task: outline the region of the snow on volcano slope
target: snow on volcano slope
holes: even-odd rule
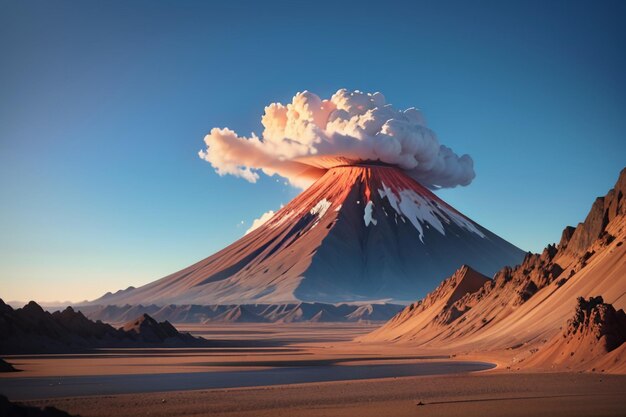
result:
[[[332,168],[322,177],[263,224],[223,250],[178,272],[141,287],[105,296],[93,302],[100,304],[197,304],[314,301],[331,303],[370,300],[409,300],[423,296],[438,284],[440,277],[451,275],[462,263],[490,276],[503,266],[518,264],[523,258],[524,252],[469,219],[444,202],[427,189],[396,168],[376,165],[351,165]]]

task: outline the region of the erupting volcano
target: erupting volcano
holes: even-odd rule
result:
[[[239,137],[233,130],[214,128],[205,138],[206,149],[199,152],[200,157],[210,163],[219,175],[234,175],[255,183],[261,172],[286,178],[292,185],[308,188],[263,224],[223,250],[183,270],[144,286],[106,295],[94,302],[104,304],[196,304],[312,302],[407,301],[423,296],[464,263],[489,276],[504,266],[520,263],[525,255],[522,251],[474,222],[437,197],[430,189],[469,185],[475,176],[472,158],[467,154],[459,156],[439,141],[417,108],[399,110],[388,104],[382,94],[339,89],[330,99],[323,99],[308,91],[297,93],[289,104],[273,103],[265,108],[262,136]]]
[[[311,186],[259,227],[219,252],[178,272],[141,287],[106,295],[95,302],[111,304],[165,304],[276,303],[300,301],[335,302],[349,302],[371,300],[388,300],[405,301],[423,296],[440,282],[441,278],[450,275],[461,265],[466,264],[486,275],[491,275],[505,265],[515,265],[523,259],[524,252],[479,225],[453,208],[395,166],[361,163],[330,168]]]

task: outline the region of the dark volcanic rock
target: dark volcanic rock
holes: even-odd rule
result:
[[[166,339],[178,336],[179,332],[167,321],[159,323],[147,314],[145,314],[126,324],[121,329],[127,332],[134,334],[142,338],[147,341],[162,341]]]
[[[17,372],[18,370],[14,368],[11,364],[2,359],[0,359],[0,372]]]
[[[210,343],[203,339],[180,333],[169,323],[159,323],[146,315],[137,320],[137,324],[126,329],[117,329],[99,321],[91,321],[80,312],[76,312],[70,306],[61,312],[50,313],[45,311],[35,302],[30,302],[23,308],[14,310],[0,299],[0,354],[55,353],[82,351],[98,348],[113,347],[182,346],[202,346]]]
[[[169,321],[159,322],[154,319],[147,314],[143,314],[142,316],[125,324],[121,329],[136,340],[146,343],[153,343],[180,346],[192,346],[202,344],[204,339],[196,338],[189,334],[179,332]]]
[[[71,415],[54,407],[46,407],[42,409],[37,407],[31,407],[9,401],[6,396],[0,395],[0,416],[13,417],[71,417]]]

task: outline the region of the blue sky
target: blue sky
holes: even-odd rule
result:
[[[470,217],[523,249],[537,251],[558,239],[564,226],[582,221],[595,197],[603,194],[614,184],[620,169],[626,165],[626,25],[626,3],[557,1],[489,2],[323,2],[23,1],[1,0],[0,11],[0,298],[12,300],[77,300],[97,297],[106,291],[146,283],[195,262],[240,237],[254,218],[291,200],[299,191],[265,176],[256,185],[234,177],[220,177],[197,155],[210,128],[228,126],[243,135],[260,131],[260,116],[268,102],[287,101],[298,91],[308,89],[326,98],[341,87],[383,93],[397,108],[420,107],[443,143],[474,158],[477,177],[471,186],[441,191],[439,195]]]

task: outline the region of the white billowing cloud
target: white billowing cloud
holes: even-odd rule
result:
[[[239,137],[233,130],[215,128],[205,137],[206,149],[199,152],[200,157],[210,163],[219,175],[235,175],[254,183],[258,180],[260,170],[268,175],[276,174],[285,178],[293,185],[304,188],[320,177],[329,169],[335,166],[370,161],[376,161],[397,166],[422,184],[431,188],[451,187],[469,185],[475,176],[472,158],[468,155],[457,156],[450,148],[440,144],[435,133],[427,127],[421,112],[414,108],[399,111],[389,104],[381,93],[366,93],[341,89],[326,101],[308,91],[296,94],[290,104],[273,103],[266,107],[262,120],[264,130],[262,136]]]
[[[265,223],[273,217],[275,213],[273,210],[269,210],[269,211],[264,213],[258,218],[253,220],[252,224],[250,228],[246,230],[245,235],[246,235],[253,231],[264,224]]]

